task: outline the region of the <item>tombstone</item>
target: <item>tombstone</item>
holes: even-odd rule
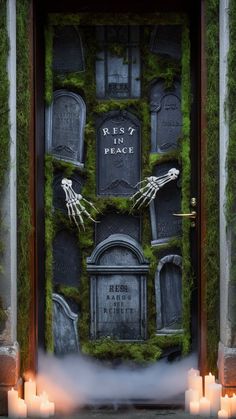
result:
[[[96,91],[98,99],[105,98],[125,99],[128,98],[139,98],[141,93],[140,72],[140,61],[139,38],[139,27],[133,26],[98,26],[96,29],[96,35],[99,48],[96,61]]]
[[[176,81],[172,89],[165,89],[164,82],[163,80],[159,80],[152,85],[150,96],[151,124],[151,153],[166,153],[174,150],[178,148],[178,144],[182,134],[182,121],[181,104],[180,83]]]
[[[61,183],[62,179],[66,176],[60,171],[59,171],[55,173],[53,180],[53,205],[54,209],[58,209],[66,214],[68,213],[68,211],[66,205],[65,193],[61,186]],[[84,183],[84,178],[78,173],[74,172],[70,177],[72,181],[72,186],[76,193],[80,194]]]
[[[179,60],[181,59],[181,53],[182,29],[180,25],[159,25],[155,26],[151,34],[150,47],[151,52],[174,59]]]
[[[53,327],[54,349],[54,353],[57,355],[63,355],[71,353],[78,353],[79,349],[79,341],[77,329],[78,315],[71,311],[70,307],[62,296],[58,294],[54,293],[52,296],[53,302]]]
[[[176,217],[172,214],[181,212],[181,186],[180,188],[181,179],[177,177],[177,179],[166,184],[157,193],[155,198],[150,205],[150,210],[152,234],[152,245],[160,244],[168,242],[172,238],[181,236],[182,232],[182,222],[180,217]],[[168,162],[159,165],[154,168],[153,175],[158,177],[168,172],[169,169],[173,167],[179,170],[180,168],[176,162]]]
[[[80,278],[81,259],[79,249],[78,242],[75,236],[66,230],[61,230],[57,232],[53,241],[53,280],[54,284],[60,284],[74,287],[78,287]]]
[[[84,136],[84,130],[86,119],[86,106],[82,98],[75,93],[64,90],[59,90],[54,92],[52,105],[46,110],[46,152],[61,160],[72,163],[78,166],[83,166]]]
[[[92,339],[97,339],[108,337],[120,341],[141,341],[146,339],[147,318],[146,307],[146,278],[148,273],[149,267],[147,262],[144,258],[142,250],[138,242],[129,236],[121,234],[116,234],[110,236],[102,242],[97,245],[92,254],[87,260],[87,270],[90,276],[91,320],[91,335]]]
[[[140,180],[141,162],[140,137],[140,121],[133,115],[126,111],[112,111],[105,114],[102,118],[97,121],[97,194],[105,196],[131,196],[137,189],[137,184]]]
[[[140,217],[126,214],[120,214],[106,214],[100,218],[100,222],[95,225],[95,243],[97,244],[104,240],[108,237],[113,234],[126,234],[130,236],[136,240],[136,241],[141,242],[141,234]]]
[[[53,71],[58,74],[64,74],[74,72],[81,72],[85,70],[84,56],[82,44],[80,35],[77,27],[73,26],[54,26],[53,51]]]
[[[182,332],[182,261],[182,257],[175,254],[171,254],[162,258],[159,263],[157,269],[155,279],[156,310],[156,314],[157,334],[168,334]]]

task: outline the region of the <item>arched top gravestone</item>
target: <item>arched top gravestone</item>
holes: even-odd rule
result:
[[[74,164],[78,166],[82,166],[84,157],[83,155],[84,149],[84,130],[86,119],[86,106],[81,96],[72,92],[64,90],[56,90],[53,95],[53,101],[51,105],[47,110],[46,115],[46,152],[57,158]]]
[[[80,72],[85,70],[84,57],[83,49],[80,35],[77,27],[73,26],[54,26],[53,51],[53,68],[54,72],[60,74],[64,74],[74,72]]]

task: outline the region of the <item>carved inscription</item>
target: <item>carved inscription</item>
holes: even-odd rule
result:
[[[114,111],[108,113],[98,125],[97,134],[97,162],[98,180],[97,191],[98,195],[124,196],[131,195],[135,191],[136,185],[140,179],[140,124],[136,117],[127,112]]]

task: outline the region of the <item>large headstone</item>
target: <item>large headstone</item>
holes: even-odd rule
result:
[[[179,60],[181,57],[181,34],[182,30],[180,25],[159,25],[154,27],[151,36],[151,43],[150,48],[152,52],[158,54]]]
[[[86,107],[82,98],[75,93],[64,90],[59,90],[54,92],[52,105],[47,109],[46,118],[46,151],[50,154],[57,158],[74,164],[80,166],[82,163],[84,158],[83,154],[84,148],[84,130],[86,119]]]
[[[84,57],[82,44],[80,35],[77,27],[73,26],[54,26],[53,51],[53,68],[54,72],[60,74],[64,74],[72,72],[79,72],[84,71],[85,67],[84,62]]]
[[[180,176],[175,180],[171,181],[165,185],[157,192],[156,197],[150,204],[151,223],[152,231],[152,244],[159,244],[167,242],[172,238],[179,236],[181,236],[182,230],[182,223],[181,218],[173,215],[175,213],[181,213],[181,189],[180,185],[181,181]],[[179,170],[180,168],[176,162],[169,162],[167,163],[162,163],[154,168],[153,175],[157,177],[167,173],[169,169],[173,167]]]
[[[141,234],[140,217],[126,214],[120,214],[106,214],[100,218],[100,222],[95,225],[95,243],[97,244],[104,240],[108,237],[113,234],[125,234],[129,235],[139,242],[141,241]]]
[[[53,327],[54,349],[54,353],[57,355],[63,355],[71,353],[77,353],[79,350],[79,342],[77,328],[78,319],[78,315],[71,311],[70,307],[62,296],[54,293],[52,296],[53,302]]]
[[[140,122],[134,115],[126,111],[111,111],[97,121],[97,194],[107,196],[131,196],[136,190],[136,186],[140,179],[141,161],[140,138]]]
[[[53,280],[54,284],[59,284],[78,287],[79,283],[80,275],[80,261],[81,261],[78,243],[76,237],[72,234],[66,230],[61,230],[56,233],[53,243]]]
[[[181,256],[174,254],[165,256],[161,259],[158,265],[155,280],[156,305],[157,321],[157,333],[166,334],[179,332],[182,331],[182,260]]]
[[[146,338],[146,277],[148,270],[148,265],[143,256],[142,250],[137,242],[129,236],[120,234],[110,236],[96,247],[90,258],[87,259],[87,270],[90,274],[91,286],[91,335],[93,339],[108,337],[118,340],[131,341],[138,341]]]
[[[181,105],[180,84],[176,81],[172,89],[166,89],[163,80],[159,80],[154,84],[152,86],[150,96],[151,124],[151,152],[165,153],[174,150],[178,147],[182,132],[182,120]]]
[[[140,81],[140,61],[139,38],[139,28],[134,26],[99,26],[96,31],[99,48],[97,53],[96,68],[96,80],[97,98],[114,98],[119,99],[132,98],[136,98],[140,97],[141,86]]]

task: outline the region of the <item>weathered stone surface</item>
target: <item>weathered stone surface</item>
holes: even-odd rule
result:
[[[143,256],[142,250],[137,242],[129,236],[120,234],[116,234],[110,236],[96,247],[91,257],[87,259],[87,269],[90,274],[91,282],[91,335],[93,339],[104,337],[109,337],[119,340],[143,340],[146,336],[146,275],[148,271],[148,265]]]
[[[166,89],[163,80],[160,79],[152,85],[150,96],[151,124],[151,152],[165,153],[174,150],[178,147],[182,132],[182,121],[181,104],[180,83],[176,81],[172,89]]]
[[[52,105],[47,109],[46,118],[46,151],[59,159],[74,163],[76,165],[81,165],[83,161],[84,139],[84,129],[86,118],[86,106],[81,96],[65,90],[58,90],[54,92]]]
[[[224,346],[222,342],[219,342],[218,355],[218,363],[219,379],[223,386],[228,387],[235,387],[236,389],[236,348],[232,348]]]
[[[79,72],[84,71],[85,67],[84,62],[84,57],[82,44],[80,35],[77,27],[73,26],[54,27],[53,52],[53,68],[54,72],[63,74],[71,72]]]
[[[135,116],[128,112],[124,111],[111,111],[102,118],[97,121],[97,194],[107,196],[130,196],[135,192],[137,183],[140,181],[141,159],[140,144],[140,122]]]
[[[139,28],[134,26],[98,26],[96,33],[97,39],[99,46],[99,50],[97,54],[96,67],[96,82],[97,98],[114,98],[119,99],[132,98],[136,98],[140,97],[141,86],[140,79],[140,61],[139,38]],[[115,44],[122,53],[123,54],[118,53],[114,48]]]
[[[157,320],[157,333],[176,333],[176,331],[180,331],[182,327],[182,260],[181,256],[174,254],[168,254],[160,260],[157,269],[155,279],[156,306]]]
[[[181,25],[159,25],[154,27],[151,36],[150,48],[152,52],[158,54],[179,60],[181,57]]]
[[[60,284],[70,286],[79,286],[80,270],[80,257],[79,248],[77,240],[75,236],[69,232],[65,230],[60,230],[56,235],[53,242],[53,280],[54,284]]]
[[[107,214],[101,217],[100,222],[95,225],[95,240],[96,244],[104,240],[112,234],[125,234],[129,235],[139,242],[141,241],[140,217],[126,214]]]
[[[165,185],[158,191],[155,199],[150,205],[151,221],[152,231],[152,235],[153,239],[152,244],[156,244],[166,242],[173,237],[180,236],[182,231],[182,223],[181,218],[173,216],[174,213],[180,213],[181,205],[181,197],[180,178],[170,182]],[[173,167],[180,169],[176,162],[167,162],[169,163],[164,163],[155,167],[153,174],[158,177],[168,172],[169,169]]]
[[[58,294],[54,293],[52,297],[53,301],[53,327],[54,347],[54,351],[56,355],[62,355],[70,353],[75,353],[79,351],[79,342],[77,330],[78,315],[71,311],[69,306],[63,297]]]

